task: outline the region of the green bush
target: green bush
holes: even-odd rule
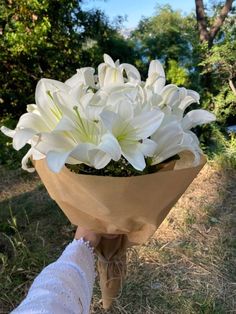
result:
[[[232,133],[228,134],[222,129],[218,126],[213,124],[214,125],[209,125],[205,127],[200,139],[202,146],[203,151],[208,155],[209,159],[215,162],[220,166],[224,168],[231,168],[236,169],[236,134]]]
[[[221,166],[225,168],[231,168],[236,169],[236,135],[232,133],[229,137],[229,139],[225,139],[224,137],[224,141],[220,144],[222,145],[222,149],[220,152],[216,152],[214,155],[214,160]]]

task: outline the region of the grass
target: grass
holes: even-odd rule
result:
[[[155,314],[159,313],[202,314],[236,313],[236,182],[236,170],[224,170],[213,163],[207,165],[186,192],[165,220],[152,239],[144,245],[130,249],[128,253],[128,272],[121,296],[116,300],[109,314]],[[74,229],[48,195],[36,175],[28,174],[19,170],[7,170],[1,166],[0,171],[1,180],[0,190],[0,314],[9,313],[22,299],[26,293],[33,279],[43,267],[57,258],[63,249],[73,236]],[[100,314],[104,313],[101,306],[99,288],[96,282],[91,310],[91,314]]]

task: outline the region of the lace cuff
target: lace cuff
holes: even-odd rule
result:
[[[82,237],[78,240],[74,239],[66,248],[58,259],[57,261],[63,262],[64,261],[77,264],[80,268],[80,272],[86,277],[89,282],[93,285],[96,276],[95,269],[95,261],[94,248],[90,245],[89,241],[85,241]]]

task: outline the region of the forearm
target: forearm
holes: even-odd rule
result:
[[[13,314],[34,313],[60,314],[65,313],[89,313],[89,309],[91,300],[95,275],[94,262],[94,256],[91,248],[81,239],[79,240],[75,240],[67,246],[63,253],[57,261],[47,266],[36,278],[33,283],[25,300],[21,303],[19,307],[12,312]]]

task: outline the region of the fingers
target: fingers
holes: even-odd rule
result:
[[[75,239],[79,239],[83,238],[84,240],[89,242],[91,246],[93,246],[95,249],[98,244],[99,244],[101,237],[101,235],[94,232],[86,229],[82,227],[77,227],[77,229],[75,235]]]
[[[119,237],[119,234],[99,234],[89,230],[82,227],[77,227],[77,229],[75,235],[75,239],[79,239],[83,238],[85,241],[89,241],[90,244],[95,248],[96,248],[100,241],[102,237],[106,239],[111,239],[111,240],[116,238]]]
[[[118,237],[120,235],[112,234],[103,234],[102,237],[105,238],[110,239],[114,239]]]

